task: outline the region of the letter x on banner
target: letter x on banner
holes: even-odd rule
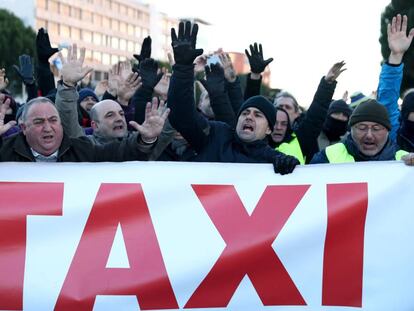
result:
[[[274,174],[272,166],[267,164],[179,163],[138,162],[89,164],[55,163],[0,163],[0,310],[283,310],[400,310],[414,310],[413,282],[414,278],[414,252],[412,242],[414,235],[414,192],[411,188],[414,178],[414,169],[394,160],[392,162],[300,166],[291,175]]]

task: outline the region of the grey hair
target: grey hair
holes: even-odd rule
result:
[[[23,118],[22,119],[24,123],[27,119],[27,116],[29,111],[32,106],[43,103],[48,103],[54,106],[56,105],[48,98],[44,97],[35,97],[37,98],[32,99],[24,105],[24,106],[21,118]]]
[[[280,98],[291,98],[293,100],[295,108],[295,112],[299,111],[299,105],[295,97],[290,93],[286,91],[282,91],[278,93],[277,94],[274,101],[274,106],[277,106],[277,100]]]

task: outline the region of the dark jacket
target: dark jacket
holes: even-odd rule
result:
[[[174,65],[174,69],[170,83],[168,98],[169,106],[171,110],[169,117],[171,125],[178,130],[181,134],[190,144],[197,154],[193,161],[204,162],[225,162],[248,163],[272,163],[277,157],[284,157],[286,156],[274,150],[268,145],[266,140],[258,141],[247,143],[240,141],[234,130],[226,123],[215,121],[209,121],[200,115],[196,110],[194,101],[193,82],[194,79],[193,66],[181,65]]]
[[[148,155],[138,149],[137,135],[133,135],[130,139],[103,145],[99,145],[93,144],[87,137],[75,138],[70,138],[64,135],[61,145],[59,149],[57,162],[119,162],[125,161],[148,160]],[[34,162],[35,160],[23,134],[21,133],[4,140],[0,140],[0,162],[12,161],[15,162]]]
[[[400,149],[397,145],[388,138],[387,142],[383,148],[377,155],[373,156],[367,156],[361,153],[353,140],[351,135],[348,135],[342,143],[344,144],[346,148],[348,153],[355,159],[355,162],[372,161],[382,161],[395,160],[395,156],[396,152]],[[311,164],[326,163],[330,163],[326,155],[325,149],[317,153],[316,153],[310,163]]]

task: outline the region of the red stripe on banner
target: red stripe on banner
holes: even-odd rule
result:
[[[368,203],[368,188],[367,183],[345,183],[343,184],[331,184],[327,185],[327,193],[328,221],[324,252],[322,304],[332,306],[362,307],[363,268],[364,236],[365,223]]]
[[[306,185],[290,186],[268,186],[265,190],[251,216],[249,216],[234,187],[229,185],[193,185],[193,189],[225,242],[226,246],[221,255],[208,274],[198,287],[184,307],[189,308],[226,307],[231,299],[244,276],[248,275],[260,298],[264,305],[307,305],[285,268],[272,247],[272,244],[288,219],[310,186]]]
[[[102,184],[100,188],[88,219],[80,241],[54,310],[92,310],[97,295],[132,295],[137,296],[141,310],[166,309],[178,309],[178,305],[165,267],[156,235],[141,185],[137,184]],[[121,225],[130,268],[106,268],[107,262],[119,223]]]
[[[26,247],[27,216],[32,215],[47,215],[62,216],[63,188],[63,183],[31,183],[23,182],[19,183],[11,182],[0,182],[0,287],[0,310],[23,310],[23,286],[25,265]]]

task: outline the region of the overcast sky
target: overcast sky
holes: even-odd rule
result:
[[[271,57],[275,59],[270,66],[272,71],[272,87],[284,88],[294,94],[303,106],[309,105],[321,77],[326,74],[333,63],[343,60],[347,63],[347,70],[339,79],[335,97],[339,98],[346,89],[351,93],[358,90],[368,94],[377,87],[381,59],[380,46],[378,41],[380,33],[380,15],[390,0],[311,0],[282,1],[276,0],[256,0],[252,1],[218,0],[201,1],[195,0],[153,0],[147,1],[156,5],[158,9],[174,17],[197,17],[214,24],[214,36],[209,42],[209,46],[199,46],[207,51],[211,51],[221,47],[228,51],[242,52],[252,42],[262,42],[265,58]]]

